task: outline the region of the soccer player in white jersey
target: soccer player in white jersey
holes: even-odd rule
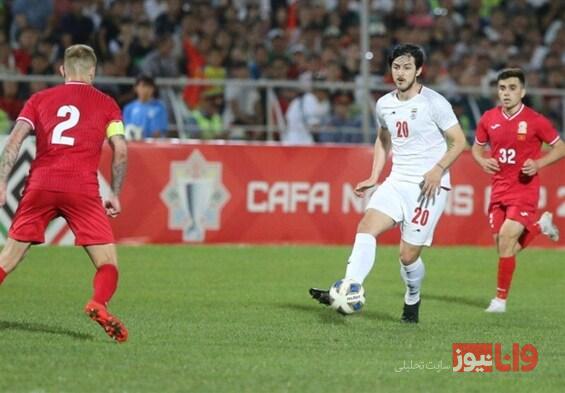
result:
[[[419,319],[420,293],[425,270],[421,255],[423,247],[431,245],[435,227],[445,207],[450,183],[449,168],[465,148],[465,137],[450,104],[442,95],[420,84],[417,79],[421,75],[425,52],[420,47],[410,44],[403,44],[394,48],[389,59],[392,77],[397,89],[378,99],[376,110],[380,126],[375,144],[372,170],[369,178],[356,185],[355,192],[360,198],[368,190],[376,185],[390,151],[392,150],[392,169],[390,174],[371,196],[365,213],[358,226],[352,251],[348,261],[345,276],[362,284],[375,263],[377,237],[399,224],[402,233],[400,244],[400,274],[406,286],[401,322],[417,323]],[[328,306],[331,301],[328,290],[310,288],[311,297]]]

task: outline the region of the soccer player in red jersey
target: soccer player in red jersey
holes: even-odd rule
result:
[[[484,113],[479,122],[472,151],[473,157],[485,172],[492,175],[492,189],[489,207],[489,221],[495,240],[499,257],[497,291],[496,296],[485,311],[490,312],[505,312],[507,298],[516,264],[516,254],[527,246],[532,239],[541,232],[557,242],[559,236],[559,231],[552,221],[552,213],[544,212],[536,222],[536,212],[539,198],[540,182],[538,174],[539,170],[565,156],[565,145],[557,132],[548,119],[523,104],[522,100],[526,93],[524,72],[514,68],[501,71],[497,78],[498,95],[501,105]],[[541,151],[542,143],[547,143],[552,147],[547,154],[542,155]],[[485,144],[490,144],[490,157],[485,156]]]
[[[23,258],[30,245],[44,243],[44,232],[50,221],[59,216],[64,217],[76,238],[76,244],[83,246],[97,270],[93,280],[94,292],[92,298],[85,307],[85,311],[90,318],[99,323],[110,337],[119,342],[127,341],[128,332],[124,325],[106,309],[107,304],[116,290],[118,281],[117,256],[112,232],[108,217],[116,217],[121,211],[119,196],[127,168],[127,147],[124,137],[124,128],[120,109],[115,101],[92,86],[97,60],[92,48],[85,45],[72,45],[65,50],[64,63],[60,70],[65,80],[64,84],[38,92],[27,101],[18,118],[0,157],[0,206],[5,204],[8,177],[16,161],[23,140],[33,131],[36,138],[36,156],[32,163],[23,195],[13,219],[5,245],[0,254],[0,284]],[[112,169],[112,196],[103,204],[99,194],[97,174],[103,143],[107,137],[113,152]]]

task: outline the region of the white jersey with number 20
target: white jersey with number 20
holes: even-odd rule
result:
[[[391,92],[380,98],[376,105],[376,110],[379,126],[389,131],[392,143],[392,168],[389,178],[393,180],[415,183],[422,182],[424,174],[430,170],[443,156],[447,150],[447,145],[444,135],[444,131],[457,124],[458,120],[450,104],[442,95],[431,89],[422,86],[420,93],[408,100],[402,102],[397,98],[396,91]],[[441,180],[441,186],[450,188],[450,174],[446,171]]]

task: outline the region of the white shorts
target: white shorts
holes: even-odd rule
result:
[[[400,228],[402,233],[401,238],[407,243],[418,246],[424,245],[429,246],[432,244],[433,236],[436,226],[446,206],[448,191],[442,188],[439,193],[433,200],[426,201],[420,198],[421,190],[419,184],[387,180],[380,185],[370,198],[367,209],[374,209],[383,213],[392,218],[395,222],[400,224]]]

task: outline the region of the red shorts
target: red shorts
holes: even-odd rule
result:
[[[43,243],[46,227],[54,219],[60,216],[65,219],[76,238],[75,244],[82,246],[113,243],[114,239],[109,221],[99,196],[75,193],[69,193],[41,190],[26,190],[17,209],[8,234],[13,239],[24,242]]]
[[[507,219],[519,222],[526,227],[536,222],[536,209],[532,209],[529,205],[528,207],[517,205],[508,205],[498,202],[489,205],[489,224],[493,234],[498,234],[503,223]]]

